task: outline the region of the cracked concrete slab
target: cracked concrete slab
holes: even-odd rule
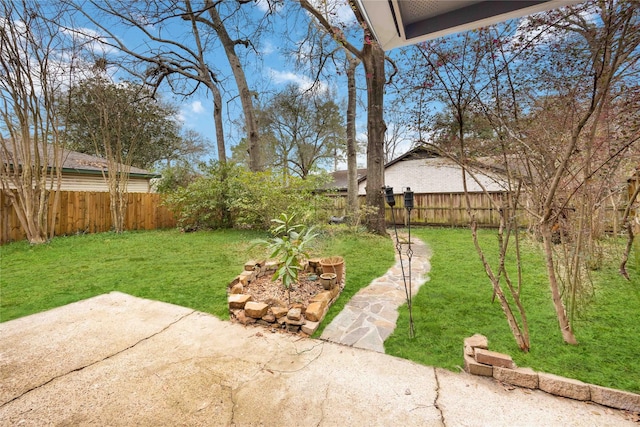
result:
[[[0,376],[3,380],[0,390],[0,405],[5,403],[31,389],[60,376],[89,365],[126,349],[140,341],[159,332],[194,310],[175,306],[167,313],[166,304],[148,300],[133,299],[128,295],[115,292],[94,299],[86,300],[64,306],[33,316],[29,316],[0,324]]]
[[[45,425],[93,425],[286,426],[290,425],[351,426],[419,425],[424,426],[458,425],[635,425],[621,413],[592,404],[553,397],[544,393],[518,390],[508,392],[492,380],[444,371],[371,351],[224,322],[210,315],[166,303],[150,301],[118,293],[111,293],[0,325],[0,388],[3,398],[0,404],[0,425],[40,426]]]

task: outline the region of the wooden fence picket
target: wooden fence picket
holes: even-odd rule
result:
[[[52,213],[53,197],[49,197],[49,216],[55,214],[55,236],[84,233],[93,233],[109,231],[112,225],[109,206],[110,200],[109,192],[75,192],[61,191],[59,200],[57,212]],[[128,193],[127,211],[125,219],[127,230],[150,230],[176,227],[176,221],[171,211],[162,204],[161,194],[155,193]],[[6,194],[0,191],[0,244],[21,240],[26,236],[12,207]]]

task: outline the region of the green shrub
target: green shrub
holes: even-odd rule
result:
[[[179,161],[177,164],[161,168],[159,172],[162,176],[155,184],[156,191],[159,193],[170,193],[176,191],[180,188],[185,188],[196,179],[198,175],[196,170],[193,165],[185,161]]]
[[[168,194],[164,203],[171,208],[177,218],[179,226],[187,230],[224,228],[228,227],[254,229],[268,229],[272,219],[282,212],[289,212],[297,217],[304,225],[327,221],[329,202],[327,198],[313,192],[322,186],[326,179],[326,175],[313,176],[303,179],[289,176],[285,177],[275,171],[251,172],[237,165],[220,166],[216,161],[203,168],[203,175],[185,188],[176,190]]]
[[[166,195],[164,202],[173,212],[177,219],[178,226],[186,230],[191,231],[202,229],[218,229],[226,226],[225,221],[228,217],[226,205],[226,200],[228,192],[223,178],[228,171],[227,167],[223,167],[215,163],[203,169],[203,174],[186,187],[178,188]]]

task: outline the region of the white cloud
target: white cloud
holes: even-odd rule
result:
[[[175,120],[176,120],[183,124],[191,124],[198,120],[195,116],[202,114],[206,112],[206,108],[200,100],[196,100],[190,103],[182,105],[179,112],[174,116]]]
[[[260,52],[264,55],[269,55],[275,52],[276,48],[270,40],[265,40],[261,45]]]
[[[60,32],[68,37],[77,45],[81,45],[86,49],[96,54],[104,55],[120,53],[116,48],[105,44],[108,38],[97,31],[86,27],[81,27],[72,29],[65,28],[61,28]]]
[[[268,11],[269,9],[269,5],[268,0],[256,0],[255,3],[258,9],[264,12]]]
[[[320,11],[328,20],[333,25],[348,25],[357,24],[354,12],[352,11],[348,2],[337,0],[310,0],[310,2],[314,8]]]
[[[205,112],[205,108],[203,106],[201,101],[198,100],[191,103],[190,108],[193,113],[200,114],[204,112]]]
[[[314,85],[314,81],[308,77],[303,75],[294,73],[287,71],[280,71],[272,69],[269,69],[269,74],[272,80],[277,84],[283,84],[292,83],[298,86],[299,90],[304,91],[310,90]],[[315,86],[315,90],[321,92],[326,92],[328,88],[327,84],[323,82],[318,82]]]

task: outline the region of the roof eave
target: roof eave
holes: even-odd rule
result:
[[[453,33],[467,31],[543,11],[579,3],[584,0],[556,0],[480,1],[451,11],[447,11],[407,25],[403,24],[403,17],[397,0],[382,1],[378,0],[354,0],[361,12],[369,28],[384,50],[388,50],[398,47],[405,46],[448,35]]]

